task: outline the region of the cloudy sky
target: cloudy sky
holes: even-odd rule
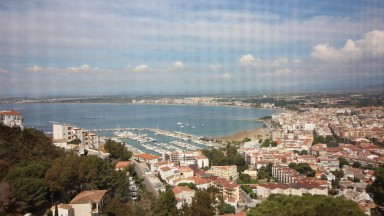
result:
[[[363,88],[384,83],[384,1],[380,0],[313,0],[267,0],[214,0],[206,1],[142,0],[138,1],[124,0],[64,0],[0,0],[0,95],[70,95],[143,94],[197,94],[277,92]]]

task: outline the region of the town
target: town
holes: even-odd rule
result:
[[[340,100],[320,99],[327,102],[327,107],[314,108],[308,107],[309,101],[304,102],[305,107],[290,109],[275,107],[274,103],[267,105],[277,108],[280,112],[265,119],[267,138],[260,136],[246,137],[241,141],[225,142],[218,140],[206,140],[186,134],[174,134],[167,132],[181,141],[194,140],[207,148],[187,149],[193,145],[185,144],[177,147],[170,144],[162,144],[165,148],[156,155],[125,145],[126,149],[134,153],[125,160],[114,160],[115,170],[124,170],[131,166],[137,175],[134,180],[130,175],[130,199],[135,202],[140,202],[140,193],[138,184],[143,184],[148,191],[158,198],[170,187],[177,201],[177,209],[182,209],[185,205],[190,206],[197,190],[207,190],[211,187],[216,188],[225,205],[230,206],[227,213],[246,214],[246,209],[250,209],[261,203],[273,194],[297,195],[301,196],[305,194],[331,196],[341,196],[358,204],[359,208],[368,215],[376,205],[367,189],[375,180],[374,169],[384,164],[384,108],[380,106],[371,106],[358,108],[350,106],[345,107],[335,106]],[[53,123],[52,144],[68,151],[76,151],[80,155],[95,155],[105,160],[111,156],[107,146],[113,143],[125,144],[118,136],[114,138],[100,137],[94,132],[71,125]],[[98,215],[106,190],[82,191],[68,203],[63,203],[51,207],[52,211],[58,211],[60,215]],[[22,114],[14,110],[10,111],[1,111],[1,122],[6,126],[23,128]],[[214,98],[189,98],[181,100],[132,101],[135,103],[187,103],[204,105],[213,103]],[[222,162],[215,157],[216,152],[232,158],[232,154],[239,155],[245,163],[242,167],[238,161]],[[152,139],[144,138],[143,145],[161,147]],[[162,130],[149,129],[157,133],[166,133]],[[125,131],[118,133],[125,135],[133,132]],[[263,103],[256,107],[267,106]]]

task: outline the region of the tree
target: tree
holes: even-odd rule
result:
[[[340,169],[343,168],[344,165],[349,165],[349,162],[344,158],[340,157],[339,160],[339,167]]]
[[[362,164],[361,166],[361,163],[360,163],[356,161],[356,163],[355,161],[352,165],[352,167],[357,168],[361,168]]]
[[[264,215],[283,216],[288,215],[292,216],[309,215],[309,216],[340,215],[361,216],[366,215],[359,208],[357,204],[353,201],[347,200],[341,197],[333,198],[333,197],[314,195],[305,194],[302,196],[290,196],[278,194],[279,195],[271,195],[267,200],[253,208],[249,211],[248,216],[266,216]]]
[[[344,177],[344,173],[343,170],[336,169],[338,170],[332,171],[333,176],[334,174],[336,178],[338,181],[340,181],[340,179]]]
[[[198,190],[192,200],[191,209],[193,215],[206,216],[208,216],[215,215],[217,203],[216,200],[214,193],[210,193],[207,191],[202,190]]]
[[[168,187],[165,192],[161,193],[158,199],[156,199],[153,205],[152,211],[154,216],[169,216],[176,215],[177,211],[176,205],[177,203],[175,196],[171,188],[172,187]]]
[[[5,213],[13,207],[15,203],[15,199],[12,194],[11,191],[11,187],[9,183],[5,182],[0,182],[0,215],[5,215]]]
[[[227,203],[223,202],[219,207],[219,212],[220,216],[222,214],[226,214],[235,213],[236,210],[235,207]]]
[[[297,154],[302,155],[308,155],[308,151],[306,150],[302,150]]]
[[[51,166],[47,163],[43,162],[33,163],[27,165],[23,167],[18,166],[9,171],[5,178],[6,181],[9,182],[12,188],[12,195],[16,198],[17,204],[17,208],[23,211],[30,210],[38,209],[43,206],[46,202],[46,198],[48,189],[44,181],[44,177],[46,170]]]
[[[378,214],[384,215],[384,165],[382,165],[376,169],[374,174],[375,178],[374,182],[370,185],[368,185],[367,190],[367,191],[369,194],[373,199],[376,205],[378,205],[378,207],[374,210],[375,214],[380,215]]]
[[[198,189],[194,183],[179,183],[178,186],[186,186],[191,189],[197,191],[195,190],[199,190]]]
[[[132,154],[132,152],[127,150],[122,143],[116,142],[110,139],[108,139],[105,144],[105,148],[107,152],[109,152],[111,157],[115,159],[125,160],[129,160],[131,158]]]
[[[251,176],[248,174],[241,173],[239,177],[239,179],[243,181],[244,182],[250,182],[251,180]]]
[[[308,163],[300,163],[298,164],[294,163],[290,163],[288,166],[293,169],[294,169],[299,172],[299,173],[307,176],[308,177],[314,177],[315,175],[315,171],[310,167]]]
[[[55,193],[58,192],[62,198],[66,199],[71,197],[71,192],[78,189],[81,182],[79,174],[78,169],[74,169],[74,167],[79,167],[80,161],[79,157],[73,154],[69,154],[65,156],[58,158],[54,161],[50,169],[48,169],[45,175],[45,181],[51,192]]]

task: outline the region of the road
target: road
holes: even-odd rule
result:
[[[145,171],[149,170],[149,167],[143,162],[138,162],[134,161],[135,165],[134,169],[138,176],[144,178],[144,180],[143,182],[149,192],[152,192],[157,199],[159,196],[159,192],[152,183],[148,177]]]

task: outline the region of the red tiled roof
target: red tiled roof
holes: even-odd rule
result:
[[[183,192],[183,191],[192,192],[193,190],[186,186],[177,186],[173,188],[172,189],[173,193],[176,195],[177,195]]]
[[[116,162],[115,168],[119,168],[118,169],[127,167],[129,165],[134,163],[131,161],[122,161],[117,163]]]
[[[167,171],[171,170],[171,168],[167,166],[159,168],[163,171]]]
[[[2,110],[4,111],[0,111],[0,114],[5,115],[21,115],[21,113],[14,110],[6,111],[8,110]]]
[[[157,156],[145,153],[141,153],[143,154],[138,154],[134,156],[137,157],[150,160],[162,158],[159,156]]]

